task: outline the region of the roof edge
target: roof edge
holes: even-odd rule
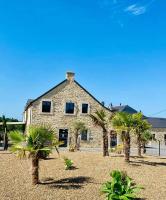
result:
[[[81,85],[75,80],[73,81],[80,87],[89,95],[98,103],[105,109],[109,111],[109,112],[113,112],[108,108],[106,107],[98,100],[89,92]]]
[[[30,103],[25,109],[24,111],[25,111],[36,101],[42,97],[50,92],[55,89],[62,84],[68,81],[66,78],[65,80],[61,82],[57,85],[53,87],[49,90],[38,97],[31,102]],[[105,109],[109,111],[109,112],[113,112],[108,108],[106,107],[98,100],[90,93],[81,85],[75,80],[73,81],[80,87],[89,95],[98,103]]]
[[[53,87],[46,92],[41,95],[35,99],[31,102],[30,103],[25,109],[24,111],[25,111],[36,101],[42,97],[50,92],[55,89],[62,84],[68,81],[67,80],[66,78],[65,80],[64,80],[57,85]]]

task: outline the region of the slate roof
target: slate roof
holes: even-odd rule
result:
[[[53,90],[58,88],[59,86],[63,84],[67,84],[68,82],[68,80],[66,79],[60,83],[49,90],[40,96],[33,100],[34,99],[29,99],[26,104],[25,108],[25,112],[27,110],[29,106],[33,104],[33,103],[47,94]],[[99,101],[90,93],[82,86],[75,80],[73,81],[80,87],[89,95],[97,102],[104,108],[111,112],[113,112],[108,108],[106,107]]]
[[[152,117],[148,117],[146,118],[149,123],[153,125],[151,126],[154,128],[166,128],[166,118],[158,118]]]
[[[111,110],[114,111],[121,112],[125,112],[131,114],[137,113],[138,111],[127,105],[123,105],[121,106],[115,106],[111,107]]]
[[[144,116],[144,120],[145,118],[152,126],[152,128],[166,128],[166,118],[164,118],[150,117]],[[127,105],[123,105],[121,106],[114,106],[110,109],[113,111],[118,112],[126,112],[130,114],[133,114],[138,112],[138,111]]]

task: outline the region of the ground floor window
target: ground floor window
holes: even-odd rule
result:
[[[152,134],[152,140],[155,140],[155,134]]]
[[[117,134],[111,134],[110,141],[110,146],[113,147],[117,146]]]
[[[166,134],[164,134],[164,140],[166,146]]]
[[[81,132],[81,140],[83,141],[87,141],[88,139],[88,132],[89,131],[85,130]]]

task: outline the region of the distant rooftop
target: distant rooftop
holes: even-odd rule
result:
[[[149,117],[148,117],[144,116],[145,119],[151,124],[153,128],[166,128],[166,118]],[[112,111],[119,112],[125,112],[131,114],[137,113],[138,111],[127,105],[122,105],[118,106],[112,106],[111,109]]]
[[[113,111],[121,112],[125,112],[131,114],[137,113],[138,111],[127,105],[122,105],[118,106],[112,106],[111,109]]]
[[[151,126],[154,128],[166,128],[166,118],[160,118],[152,117],[148,117],[146,118],[149,123],[153,125]]]
[[[28,99],[27,101],[24,109],[26,110],[30,104],[32,101],[33,103],[33,99]]]

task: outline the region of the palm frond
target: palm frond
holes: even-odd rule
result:
[[[9,137],[13,143],[20,143],[24,141],[25,141],[25,137],[21,132],[17,131],[13,131],[9,132]]]
[[[107,120],[108,122],[106,114],[104,110],[98,110],[94,113],[96,114],[90,114],[90,116],[93,122],[96,126],[99,126],[103,128],[107,128],[105,127],[107,124]]]
[[[36,154],[37,156],[38,152],[46,151],[50,151],[49,152],[54,148],[58,148],[58,142],[55,136],[55,135],[54,131],[46,126],[42,125],[43,126],[37,125],[39,126],[30,126],[29,131],[25,138],[21,132],[15,131],[10,132],[9,137],[11,138],[13,145],[12,143],[11,151],[18,154],[21,157],[25,157],[26,155],[25,151],[26,152],[30,152],[29,153],[30,156]]]

